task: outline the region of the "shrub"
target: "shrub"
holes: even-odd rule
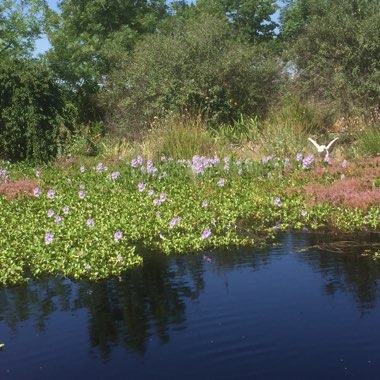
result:
[[[361,153],[367,156],[374,157],[380,155],[380,130],[378,129],[372,128],[367,130],[366,130],[359,136],[358,143],[359,149]]]
[[[161,118],[171,114],[180,114],[188,112],[193,115],[201,115],[214,125],[225,122],[230,122],[242,115],[265,114],[267,107],[274,98],[277,74],[277,63],[270,55],[269,51],[262,47],[252,47],[232,40],[230,27],[226,20],[203,14],[189,21],[182,28],[175,29],[169,34],[156,33],[147,37],[138,43],[133,53],[128,56],[111,75],[103,93],[103,100],[110,111],[109,121],[119,132],[138,131],[149,126],[155,116]]]
[[[51,71],[39,61],[15,60],[0,65],[0,154],[2,158],[14,161],[18,160],[47,161],[57,154],[57,136],[61,120],[59,116],[63,107],[63,103],[60,89]]]

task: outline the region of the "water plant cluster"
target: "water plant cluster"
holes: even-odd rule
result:
[[[324,162],[312,156],[299,154],[292,158],[282,159],[269,156],[258,160],[195,156],[190,160],[175,160],[164,156],[155,161],[146,159],[141,156],[111,163],[98,162],[84,165],[75,163],[66,168],[54,166],[33,168],[19,164],[1,163],[0,170],[0,282],[4,285],[18,284],[33,278],[49,275],[61,275],[76,279],[98,279],[120,274],[129,267],[142,264],[145,253],[159,252],[168,254],[204,251],[221,247],[226,248],[259,244],[276,233],[289,228],[313,230],[327,227],[346,231],[378,229],[380,210],[378,203],[367,202],[363,208],[328,201],[316,202],[316,195],[306,187],[311,185],[328,187],[345,181],[359,170],[346,161]],[[373,171],[379,169],[378,162],[366,165]],[[7,195],[6,188],[12,188],[11,196]],[[17,188],[19,183],[29,186]]]

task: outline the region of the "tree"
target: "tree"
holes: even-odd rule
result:
[[[53,48],[48,54],[49,61],[53,68],[76,96],[83,111],[86,112],[85,119],[98,118],[94,104],[94,98],[120,51],[130,50],[139,36],[146,33],[154,32],[158,21],[166,12],[165,0],[126,0],[122,1],[112,0],[64,0],[60,3],[61,15],[54,15],[55,22],[48,34]]]
[[[110,76],[102,94],[108,111],[111,123],[119,128],[124,128],[135,133],[144,128],[156,117],[164,117],[171,113],[187,112],[194,114],[200,113],[215,125],[235,119],[242,113],[263,115],[274,96],[278,71],[276,61],[272,59],[269,51],[262,47],[254,47],[231,38],[231,26],[225,19],[205,13],[189,19],[187,23],[167,34],[159,33],[148,36],[136,44],[135,49],[123,59]]]
[[[364,110],[376,106],[380,97],[380,30],[379,26],[380,14],[380,0],[290,0],[282,13],[282,36],[289,44],[289,57],[295,66],[295,78],[303,96],[326,102],[342,113],[348,114],[356,108]]]
[[[257,44],[264,41],[268,41],[274,38],[275,34],[274,31],[277,25],[271,18],[278,8],[275,0],[198,0],[196,4],[200,9],[207,10],[214,14],[223,14],[233,27],[238,37],[253,44]]]
[[[48,8],[43,0],[2,0],[0,4],[0,60],[4,60],[8,57],[26,56],[30,54],[33,48],[35,39],[41,34],[43,27],[44,11]]]

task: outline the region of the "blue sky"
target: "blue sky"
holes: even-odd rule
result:
[[[42,36],[42,37],[37,40],[36,39],[35,48],[35,55],[42,53],[49,49],[50,45],[48,40],[46,36]],[[58,11],[59,10],[57,4],[59,0],[47,0],[49,7],[56,11]],[[274,16],[275,21],[278,21],[279,14],[278,10]],[[194,0],[187,0],[188,3],[194,2]],[[278,3],[282,3],[282,1],[278,1]]]

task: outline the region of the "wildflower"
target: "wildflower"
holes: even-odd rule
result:
[[[239,167],[238,171],[238,175],[242,175],[242,171],[243,172],[241,167],[240,169]]]
[[[85,264],[85,269],[88,270],[92,269],[91,268],[90,264],[88,263]]]
[[[143,163],[143,159],[141,155],[140,154],[137,158],[137,163],[140,165],[144,164]]]
[[[47,197],[50,199],[54,199],[55,193],[53,190],[49,190],[47,193]]]
[[[139,192],[143,192],[145,189],[145,184],[143,183],[139,183],[138,186],[138,190]]]
[[[62,222],[62,218],[60,216],[56,216],[55,221],[58,225],[59,224]]]
[[[305,157],[302,161],[302,165],[303,169],[309,169],[309,168],[313,162],[314,160],[314,156],[311,154],[309,154],[309,155]]]
[[[83,166],[80,167],[80,172],[83,173],[86,171],[85,167]]]
[[[121,255],[119,254],[118,253],[116,260],[118,263],[121,263],[123,259]]]
[[[326,164],[331,164],[331,159],[327,154],[324,158],[324,162],[328,163]]]
[[[153,200],[153,204],[156,206],[157,206],[161,205],[162,201],[158,198],[157,198]]]
[[[69,210],[69,207],[67,206],[66,205],[63,209],[64,214],[68,214]]]
[[[303,154],[301,153],[297,153],[296,156],[296,161],[302,161],[303,159]]]
[[[148,194],[149,196],[153,196],[155,193],[153,189],[150,189],[148,192]]]
[[[340,179],[343,180],[345,179],[345,174],[341,174]]]
[[[114,239],[117,243],[123,236],[123,233],[122,232],[118,230],[118,232],[117,230],[114,235]]]
[[[46,245],[51,244],[53,242],[54,238],[54,234],[49,231],[45,234],[44,240]]]
[[[86,222],[88,227],[94,227],[95,225],[94,220],[90,218],[91,219],[86,220],[88,221]]]
[[[201,239],[203,240],[208,239],[211,235],[211,230],[209,228],[205,228],[202,234]]]
[[[308,213],[307,212],[306,210],[302,210],[301,213],[302,216],[305,217],[306,217]]]
[[[274,201],[274,205],[280,207],[282,204],[281,200],[279,199],[281,198],[276,197]]]
[[[136,159],[132,159],[131,164],[132,167],[135,168],[138,166],[138,163]]]
[[[41,192],[39,188],[34,188],[33,191],[33,193],[35,197],[39,197],[41,194]]]
[[[35,175],[37,176],[35,177],[40,177],[41,172],[39,171],[41,170],[36,170]]]
[[[208,206],[208,201],[207,200],[203,200],[202,202],[202,206],[203,208],[207,208]]]
[[[285,168],[287,165],[288,167],[290,163],[290,159],[289,158],[285,158],[284,163]]]
[[[120,172],[113,172],[111,175],[111,179],[114,180],[115,180],[120,176]]]
[[[181,218],[179,217],[175,217],[170,221],[169,226],[170,229],[174,228],[174,226],[178,224],[181,220]]]
[[[344,159],[342,163],[342,167],[344,170],[347,166],[347,161],[345,160]]]
[[[225,185],[225,181],[224,178],[222,178],[218,181],[218,185],[221,187],[223,187]]]
[[[103,164],[101,163],[99,163],[96,168],[97,172],[100,173],[103,171]]]
[[[163,202],[166,200],[167,200],[167,194],[163,193],[161,193],[159,199],[160,197],[160,201]]]
[[[85,190],[85,185],[84,184],[80,184],[80,187],[79,185],[80,190]]]
[[[53,215],[54,217],[54,213],[55,214],[53,210],[49,209],[47,213],[47,214],[50,219]]]
[[[80,192],[79,190],[79,197],[80,199],[84,199],[86,195],[85,191],[81,190]]]
[[[164,156],[161,156],[160,160],[162,161],[166,161],[167,160],[166,156],[162,155]]]

